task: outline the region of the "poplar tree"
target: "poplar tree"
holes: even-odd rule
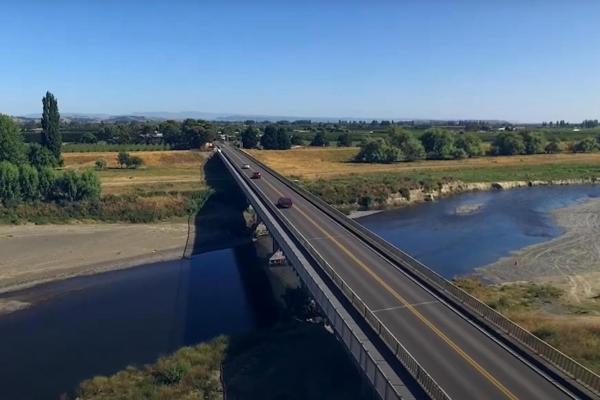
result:
[[[57,162],[59,162],[61,157],[62,136],[59,129],[59,125],[60,115],[58,109],[58,104],[55,96],[48,91],[42,100],[43,106],[43,111],[41,123],[42,127],[42,145],[49,149],[54,156]]]

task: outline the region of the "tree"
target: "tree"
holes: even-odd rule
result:
[[[130,156],[128,159],[126,164],[127,168],[131,168],[136,169],[142,165],[143,165],[143,159],[137,156]]]
[[[352,142],[349,133],[343,133],[339,135],[337,139],[337,143],[339,147],[348,147],[352,146]]]
[[[575,144],[574,148],[573,148],[575,152],[586,153],[596,150],[597,146],[596,141],[591,137],[585,137],[580,141]]]
[[[318,131],[313,138],[310,144],[311,146],[322,147],[327,145],[329,143],[327,143],[325,135],[323,131]]]
[[[41,123],[42,127],[42,145],[46,147],[50,150],[57,161],[60,160],[61,156],[62,136],[59,127],[60,115],[58,109],[58,104],[56,99],[52,93],[48,92],[42,100],[43,106],[43,110]]]
[[[261,145],[265,149],[277,149],[278,147],[277,128],[273,125],[267,125],[264,129],[263,134],[260,140]]]
[[[119,152],[117,156],[117,161],[120,167],[122,168],[128,165],[129,163],[130,158],[130,154],[126,152]]]
[[[8,161],[15,164],[18,164],[23,161],[25,153],[25,147],[20,129],[14,121],[7,115],[0,114],[0,161]]]
[[[382,140],[372,140],[365,143],[355,158],[355,161],[359,162],[374,163],[390,163],[400,161],[403,156],[399,148],[389,145]]]
[[[525,151],[525,145],[522,136],[516,133],[512,132],[502,132],[497,135],[492,144],[492,154],[499,155],[510,155],[523,154]]]
[[[291,148],[291,143],[290,136],[284,127],[279,127],[277,130],[277,148],[282,150],[286,150]]]
[[[545,152],[549,154],[551,154],[560,153],[562,150],[562,146],[561,141],[556,138],[554,138],[550,140],[550,141],[545,147]]]
[[[454,141],[452,136],[446,131],[435,129],[425,132],[421,137],[421,141],[429,159],[450,159],[454,158]]]
[[[28,164],[24,164],[20,166],[19,176],[19,180],[20,192],[23,200],[27,200],[31,201],[39,199],[40,195],[39,188],[39,175],[37,169]]]
[[[467,133],[459,135],[455,142],[455,147],[464,151],[468,157],[476,157],[482,155],[483,153],[481,145],[481,139],[473,133]]]
[[[415,161],[420,160],[425,158],[426,156],[425,150],[422,144],[419,140],[412,136],[410,136],[402,145],[400,148],[404,154],[406,161]]]
[[[542,133],[538,132],[522,132],[523,141],[525,146],[525,154],[539,154],[544,153],[546,145],[546,138]]]
[[[303,145],[303,141],[301,136],[297,134],[293,134],[291,138],[291,144],[294,145]]]
[[[248,149],[257,147],[258,141],[258,136],[257,132],[253,127],[249,126],[248,126],[242,131],[241,135],[241,139],[243,148],[248,148]]]
[[[19,170],[17,166],[7,161],[0,161],[0,201],[4,202],[4,204],[9,204],[19,200],[20,198],[20,193]]]
[[[53,155],[49,149],[40,145],[36,143],[31,143],[28,147],[28,152],[27,156],[30,164],[36,168],[40,169],[47,166],[52,167],[56,166],[56,160]]]
[[[81,138],[81,142],[84,143],[97,143],[98,141],[97,137],[92,133],[88,132],[85,132],[82,136]]]

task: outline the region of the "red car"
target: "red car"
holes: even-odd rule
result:
[[[251,176],[251,179],[260,179],[261,177],[261,173],[259,171],[255,171]]]
[[[290,198],[286,197],[280,197],[277,202],[277,206],[280,208],[291,208],[293,204],[292,200]]]

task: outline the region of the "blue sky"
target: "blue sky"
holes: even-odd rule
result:
[[[62,112],[110,113],[115,114],[149,111],[192,111],[275,115],[389,118],[476,118],[532,121],[564,119],[573,121],[600,116],[600,1],[382,1],[327,0],[315,1],[247,1],[56,0],[6,0],[0,13],[0,112],[12,114],[36,113],[41,110],[41,97],[47,89],[56,94]]]

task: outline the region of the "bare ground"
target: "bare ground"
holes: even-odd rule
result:
[[[182,258],[188,234],[188,222],[172,222],[151,224],[96,224],[0,226],[0,293],[24,288],[45,282],[129,267],[147,263]],[[0,313],[21,308],[25,305],[9,301],[3,303],[0,298]]]
[[[520,281],[534,281],[542,283],[550,283],[565,289],[568,300],[575,303],[581,303],[596,298],[600,293],[600,199],[593,199],[586,202],[554,211],[553,213],[558,225],[565,229],[565,233],[559,237],[547,242],[529,246],[491,264],[478,269],[478,275],[498,283]]]

